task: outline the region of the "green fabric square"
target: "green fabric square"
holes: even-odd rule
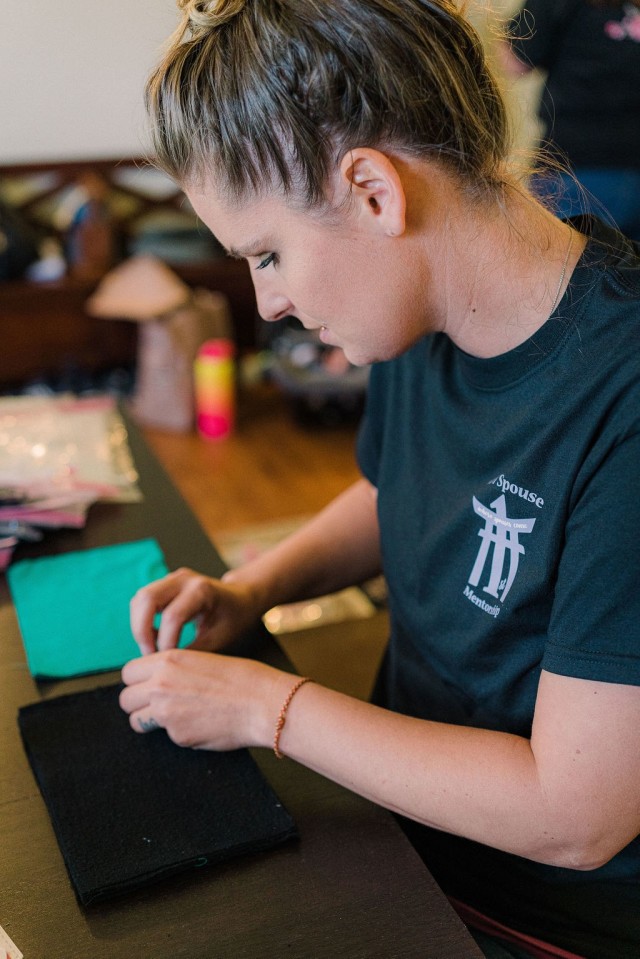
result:
[[[162,551],[154,538],[19,562],[10,567],[7,573],[31,675],[42,678],[62,678],[117,669],[140,653],[129,624],[129,602],[138,589],[168,572]],[[195,627],[190,623],[183,632],[180,645],[188,645],[194,639]]]

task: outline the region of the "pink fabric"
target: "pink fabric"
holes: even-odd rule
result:
[[[466,925],[479,931],[512,943],[528,951],[534,959],[585,959],[574,953],[519,932],[483,914],[471,907],[449,896],[450,903]]]

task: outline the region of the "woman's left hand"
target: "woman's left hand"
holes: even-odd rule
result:
[[[177,745],[195,748],[226,750],[248,746],[270,745],[281,702],[291,684],[291,676],[257,661],[185,649],[171,649],[132,660],[123,667],[122,676],[125,686],[120,695],[120,705],[129,715],[131,727],[138,732],[147,732],[162,727]]]

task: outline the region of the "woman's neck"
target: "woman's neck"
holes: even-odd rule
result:
[[[468,205],[466,212],[449,209],[443,222],[441,262],[446,263],[447,282],[441,312],[443,319],[442,330],[464,351],[480,357],[492,357],[513,349],[531,337],[547,320],[561,299],[587,240],[569,225],[557,219],[526,193],[513,189],[502,209],[496,206],[493,212],[469,216]]]

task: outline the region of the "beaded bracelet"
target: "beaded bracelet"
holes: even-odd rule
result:
[[[290,691],[281,708],[276,724],[273,744],[273,748],[276,758],[281,759],[284,757],[279,748],[279,743],[282,730],[285,724],[287,712],[293,698],[300,688],[306,683],[312,680],[308,677],[304,677],[297,681]]]

